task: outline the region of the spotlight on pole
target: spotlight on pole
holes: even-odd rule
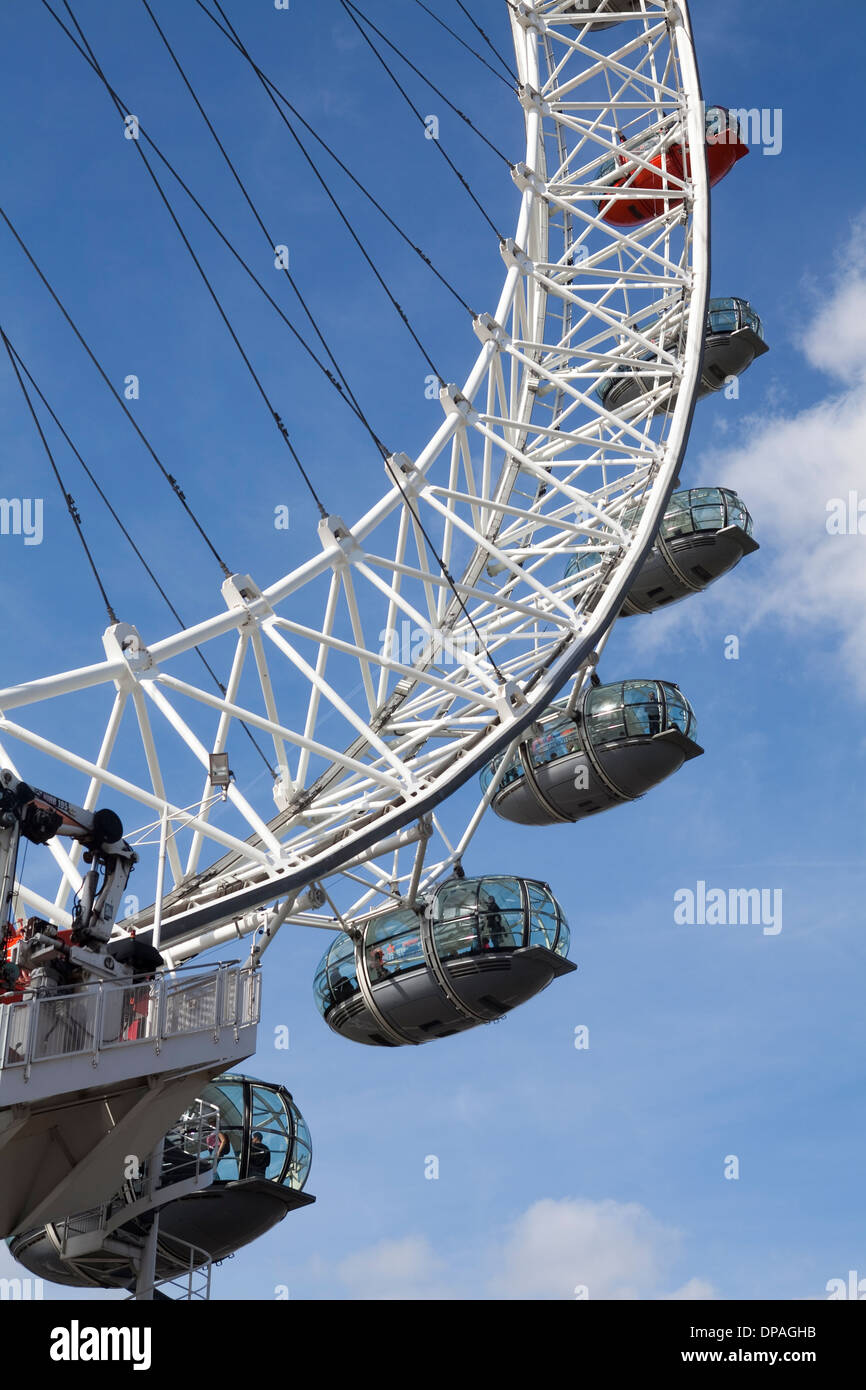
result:
[[[222,791],[224,800],[226,798],[228,789],[234,778],[229,766],[229,757],[227,753],[209,753],[209,779],[211,786]]]

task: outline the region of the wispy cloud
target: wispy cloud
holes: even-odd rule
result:
[[[810,319],[798,337],[798,346],[812,367],[832,378],[833,388],[823,400],[798,410],[782,403],[770,413],[746,418],[737,436],[726,430],[721,446],[700,458],[697,470],[702,481],[735,487],[752,510],[763,553],[747,563],[730,584],[723,578],[713,596],[730,631],[743,634],[772,620],[788,631],[801,630],[809,642],[835,645],[854,689],[866,698],[866,535],[857,534],[857,516],[850,514],[849,494],[866,499],[866,217],[858,218]],[[676,633],[697,632],[701,624],[701,599],[696,599],[640,625],[632,635],[644,649],[670,643]],[[827,525],[835,502],[846,509],[846,534],[831,534]]]
[[[353,1299],[563,1300],[650,1299],[704,1300],[718,1296],[709,1281],[695,1276],[678,1286],[671,1274],[681,1256],[681,1233],[657,1220],[640,1204],[567,1198],[538,1200],[507,1226],[461,1253],[438,1251],[426,1237],[413,1236],[381,1242],[350,1255],[335,1268],[336,1280]]]

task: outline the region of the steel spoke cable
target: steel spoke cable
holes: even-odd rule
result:
[[[426,119],[404,88],[386,60],[381,54],[353,13],[346,0],[340,0],[340,4],[351,21],[386,72],[420,123],[427,129]],[[478,210],[501,244],[505,239],[495,225],[483,205],[475,194],[465,177],[452,160],[439,139],[433,143],[466,191]]]
[[[403,499],[404,504],[418,526],[424,540],[441,571],[457,602],[467,619],[481,647],[487,656],[493,669],[500,680],[504,680],[503,676],[468,611],[454,579],[435,545],[410,499],[395,469],[388,469]],[[219,0],[213,0],[214,4],[242,50],[259,76],[265,89],[278,112],[291,130],[291,126],[269,89],[262,75],[253,62],[233,26],[222,8]],[[429,364],[441,383],[445,385],[444,380],[435,367],[428,359]],[[320,176],[314,163],[313,168],[332,200],[335,201]],[[293,135],[302,150],[305,149],[293,129]],[[343,215],[339,207],[335,202],[338,211]],[[414,333],[406,320],[414,338]]]
[[[177,480],[165,467],[123,399],[87,342],[3,208],[0,205],[0,215],[67,322],[110,391],[114,399],[118,402],[135,431],[183,507],[222,570],[225,577],[229,577],[231,573],[190,506]]]
[[[182,617],[104,491],[21,357],[18,351],[7,337],[6,343],[15,360],[96,491],[158,592],[181,629],[186,629],[188,625]],[[196,646],[195,651],[221,693],[226,694],[226,689],[200,648]],[[272,776],[276,779],[277,773],[270,763],[248,726],[241,724]]]
[[[171,162],[139,121],[138,126],[139,135],[145,138],[161,162],[172,175],[197,209],[282,320],[304,350],[360,420],[359,410],[346,394],[342,384],[318,356],[283,309],[271,295]],[[46,0],[42,0],[43,5],[55,20],[93,71],[99,75],[97,65]],[[128,116],[132,111],[113,89],[105,83],[113,99]]]
[[[256,221],[272,250],[276,245],[264,222],[250,194],[204,108],[175,52],[152,10],[147,0],[142,0],[143,5],[173,62],[180,76],[236,182]],[[358,400],[299,288],[288,267],[283,267],[283,272],[300,303],[315,333],[343,384],[360,420],[384,458],[392,452],[380,440],[362,409]]]
[[[408,316],[391,291],[388,285],[324,177],[261,75],[260,71],[251,58],[218,0],[214,0],[214,4],[259,78],[264,90],[298,146],[303,156],[372,272],[418,348],[425,361],[442,386],[446,386],[446,379],[438,369],[411,323]]]
[[[476,30],[516,84],[519,80],[516,74],[485,32],[478,24],[461,0],[455,0],[458,6]]]
[[[241,54],[268,88],[333,160],[362,194],[433,273],[440,282],[474,320],[476,313],[429,257],[412,239],[329,144],[305,118],[267,74],[258,66],[236,38],[205,5],[202,0],[195,0],[197,5],[221,33]]]
[[[10,343],[0,323],[0,334],[15,375],[64,501],[68,513],[73,522],[80,542],[104,603],[111,623],[116,624],[118,620],[107,593],[98,569],[84,535],[80,514],[72,494],[67,490],[36,411],[18,366]]]
[[[495,77],[512,91],[514,90],[514,84],[506,78],[483,57],[477,50],[473,48],[449,25],[443,20],[421,0],[415,0],[415,3],[469,52],[475,56]]]
[[[430,537],[420,520],[415,513],[413,508],[412,508],[404,488],[398,478],[397,482],[398,490],[400,491],[409,510],[415,517],[418,524],[421,532],[424,537],[426,543],[430,549],[438,565],[454,595],[460,607],[465,614],[470,625],[473,629],[479,642],[479,646],[486,652],[493,668],[496,672],[500,679],[502,679],[502,676],[495,662],[490,655],[483,640],[483,639],[472,621],[471,617],[466,610],[465,605],[457,589],[456,585],[450,572],[445,565]],[[87,59],[89,63],[94,70],[100,78],[110,95],[115,104],[123,115],[122,109],[123,105],[120,101],[116,94],[110,86],[103,72],[96,59],[92,49],[90,47],[82,31],[80,26],[71,11],[68,3],[64,0],[65,6],[69,12],[70,16],[78,31],[81,36],[82,40],[87,48],[88,49],[88,53],[84,55]],[[256,68],[256,66],[249,57],[249,56],[237,36],[235,34],[235,40],[236,44],[243,53],[245,57],[247,57],[257,74],[261,71]],[[444,378],[436,371],[436,369],[432,361],[429,364],[437,376],[440,382],[444,382]],[[51,5],[47,5],[47,0],[43,0],[43,2],[55,18],[58,18],[54,13],[50,6]],[[230,23],[222,10],[219,11],[223,14],[223,17],[230,28],[232,27]],[[65,32],[69,33],[69,32],[62,23],[63,22],[58,19],[58,21],[64,29]],[[157,182],[150,168],[149,171],[155,182]],[[276,417],[280,425],[279,417]],[[217,3],[217,8],[221,7]],[[2,209],[0,209],[0,213],[2,213]],[[64,315],[68,318],[70,316]],[[104,378],[108,381],[107,377]],[[184,238],[185,242],[186,240],[185,236]],[[77,48],[79,46],[76,44]],[[181,232],[182,236],[184,234]],[[50,289],[50,286],[47,287]],[[295,138],[297,139],[297,135]],[[14,231],[14,227],[12,230]],[[24,248],[26,252],[26,248]],[[71,318],[69,321],[71,322]],[[65,315],[65,309],[64,312]]]
[[[293,460],[322,517],[326,518],[328,514],[314,485],[302,463],[292,443],[286,426],[270,399],[223,306],[177,217],[172,206],[139,141],[134,141],[137,152],[143,163],[204,284],[279,432],[288,449]],[[114,95],[90,46],[67,0],[63,0],[66,9],[93,61],[96,69],[119,114],[123,117],[123,106]]]
[[[486,144],[491,151],[511,169],[514,163],[473,123],[471,119],[450,100],[441,89],[416,66],[398,46],[394,44],[360,8],[352,0],[348,0],[350,7],[415,74]]]

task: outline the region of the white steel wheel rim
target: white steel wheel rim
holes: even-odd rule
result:
[[[571,679],[586,679],[655,536],[685,452],[700,369],[709,281],[709,202],[703,107],[687,7],[650,0],[597,35],[559,0],[509,6],[526,120],[526,159],[513,173],[522,196],[516,234],[502,249],[508,271],[496,311],[475,321],[482,348],[463,388],[443,391],[444,420],[418,459],[389,459],[390,488],[376,506],[350,527],[334,516],[319,526],[320,553],[263,591],[239,575],[223,585],[224,612],[145,648],[126,623],[107,630],[105,662],[0,690],[0,762],[27,779],[29,752],[55,765],[52,789],[65,796],[71,770],[88,779],[83,805],[111,804],[129,823],[165,820],[170,832],[162,938],[183,955],[253,926],[249,911],[285,897],[282,915],[291,919],[299,890],[388,850],[389,865],[402,831],[415,867],[381,874],[355,906],[329,913],[341,925],[399,884],[417,889],[462,855],[467,836],[424,864],[431,812],[529,727]],[[635,172],[675,138],[702,152],[682,182],[670,177],[666,213],[622,232],[601,219],[599,168],[625,138]],[[288,807],[277,817],[232,787],[232,829],[213,823],[213,791],[200,781],[211,751],[230,750],[241,720],[271,743]],[[641,361],[650,353],[657,383],[628,413],[609,415],[593,392],[603,376]],[[94,754],[84,755],[39,729],[63,729],[64,700],[100,691],[104,714]],[[54,901],[22,882],[18,902],[69,926],[68,900],[80,882],[76,857],[51,842],[62,878]],[[209,653],[228,637],[235,645],[221,675],[224,697],[175,673],[195,646]],[[431,644],[432,657],[409,663],[382,652],[378,637],[406,620]],[[564,574],[578,542],[598,548],[604,577]],[[308,692],[301,726],[280,713],[281,696],[300,682]],[[118,771],[130,733],[147,773],[136,781]],[[419,518],[455,577],[459,603],[420,534]],[[679,396],[670,416],[655,409],[675,380]],[[495,780],[470,823],[470,834],[495,789]]]

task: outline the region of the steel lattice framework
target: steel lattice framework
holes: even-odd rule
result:
[[[687,7],[683,0],[599,0],[592,10],[558,0],[509,5],[526,125],[526,157],[513,172],[521,203],[514,237],[501,245],[506,277],[498,306],[474,322],[481,349],[466,384],[441,391],[443,421],[419,457],[392,456],[381,501],[357,521],[323,520],[314,557],[263,591],[245,574],[224,582],[222,610],[207,621],[146,646],[133,626],[121,623],[106,631],[104,662],[0,691],[1,762],[25,775],[31,757],[55,765],[54,788],[63,789],[71,770],[88,780],[87,808],[106,800],[130,822],[162,827],[167,850],[161,938],[178,959],[268,921],[345,922],[396,896],[406,900],[460,859],[496,787],[495,781],[462,831],[447,836],[435,809],[521,734],[571,681],[577,692],[594,668],[626,592],[652,543],[683,458],[700,366],[708,290],[709,210],[704,113]],[[274,745],[277,811],[257,803],[256,788],[234,783],[220,812],[207,775],[210,754],[236,748],[242,722]],[[632,177],[675,140],[693,151],[684,179],[669,173],[659,215],[640,226],[612,226],[598,209],[628,196]],[[628,414],[610,414],[594,392],[601,378],[649,359],[656,384]],[[77,862],[52,841],[62,880],[55,898],[20,883],[20,901],[62,925],[69,925],[69,899],[81,882]],[[101,725],[87,754],[64,740],[66,702],[83,698]],[[225,687],[224,696],[196,680],[186,657],[197,647],[207,653]],[[602,559],[594,570],[564,577],[577,545]],[[625,188],[601,168],[615,151],[631,160]],[[680,391],[672,415],[654,408],[674,382]],[[152,921],[153,909],[138,913],[139,927]],[[255,911],[279,903],[270,920]]]

